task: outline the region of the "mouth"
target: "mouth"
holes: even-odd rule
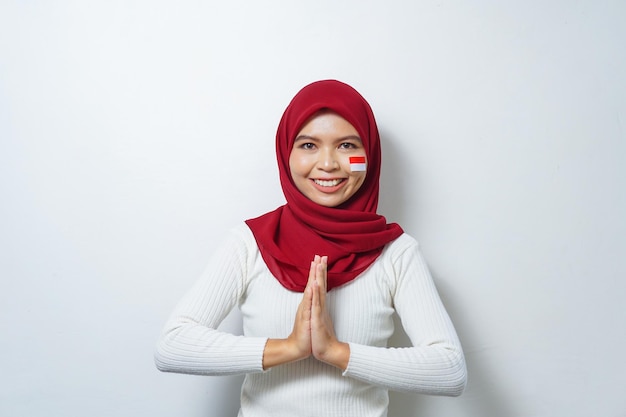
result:
[[[313,182],[317,185],[323,187],[335,187],[342,183],[346,179],[333,179],[329,180],[317,179],[313,179]]]

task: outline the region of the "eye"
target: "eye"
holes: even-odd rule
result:
[[[348,142],[344,142],[339,145],[339,149],[345,149],[343,150],[353,149],[357,149],[357,147],[354,143]]]
[[[299,145],[300,148],[306,150],[311,150],[315,148],[315,144],[314,144],[310,142],[306,142]]]

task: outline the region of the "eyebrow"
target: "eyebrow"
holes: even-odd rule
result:
[[[342,142],[348,140],[356,140],[362,143],[362,141],[360,137],[356,135],[350,135],[338,138],[333,141],[334,143],[338,142]],[[305,135],[300,135],[295,138],[294,143],[301,140],[308,140],[316,142],[320,142],[320,139],[313,136]]]

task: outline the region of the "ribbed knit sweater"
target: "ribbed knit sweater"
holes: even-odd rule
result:
[[[211,259],[199,280],[180,302],[164,328],[155,353],[156,366],[162,371],[206,375],[246,374],[242,387],[240,417],[350,417],[383,417],[387,415],[388,390],[455,396],[463,391],[466,380],[466,367],[460,343],[414,239],[405,233],[386,246],[382,254],[367,270],[354,280],[329,292],[327,296],[327,306],[332,317],[337,338],[351,346],[348,368],[343,371],[312,358],[278,366],[266,371],[262,369],[263,351],[268,338],[286,338],[292,331],[297,308],[303,294],[286,290],[271,274],[260,255],[254,236],[244,224],[233,230]],[[243,320],[243,335],[233,335],[216,329],[234,307],[240,308]],[[399,348],[387,347],[388,340],[394,331],[393,312],[400,317],[403,327],[413,346]]]

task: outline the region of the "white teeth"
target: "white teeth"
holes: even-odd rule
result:
[[[323,180],[315,179],[314,182],[318,185],[325,187],[333,187],[337,185],[343,181],[341,179],[327,180]]]

